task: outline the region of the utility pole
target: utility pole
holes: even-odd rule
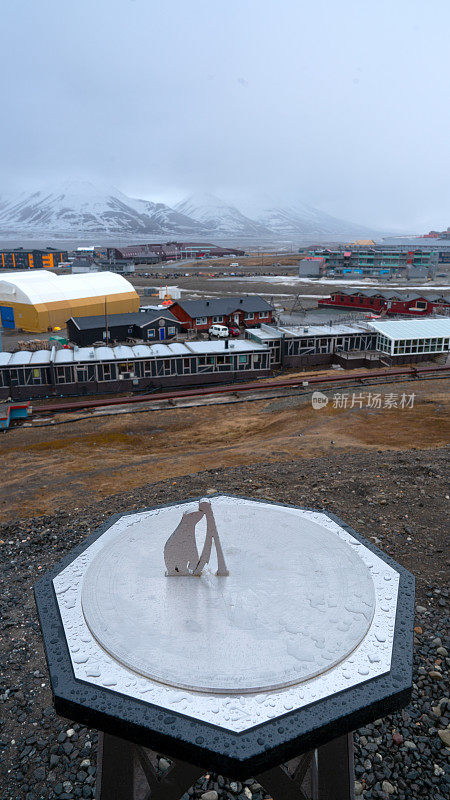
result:
[[[105,295],[105,328],[106,340],[106,344],[110,343],[109,342],[108,320],[107,313],[107,298]]]

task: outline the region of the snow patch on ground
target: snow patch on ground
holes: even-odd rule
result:
[[[427,284],[415,285],[408,285],[391,282],[387,283],[381,283],[372,279],[368,279],[364,281],[342,280],[334,280],[327,278],[314,279],[310,278],[297,278],[290,276],[277,276],[226,277],[210,280],[236,281],[243,282],[263,282],[293,286],[300,286],[303,284],[310,284],[358,288],[369,288],[374,287],[382,289],[394,289],[407,292],[412,291],[450,291],[450,284],[439,286]]]

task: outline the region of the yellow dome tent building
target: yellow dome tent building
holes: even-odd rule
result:
[[[105,304],[108,314],[135,312],[139,310],[140,301],[138,295],[130,282],[120,275],[109,272],[87,273],[58,276],[46,270],[29,270],[16,272],[0,273],[0,324],[6,328],[19,328],[29,332],[46,332],[58,326],[65,327],[67,320],[73,316],[88,316],[105,314]]]

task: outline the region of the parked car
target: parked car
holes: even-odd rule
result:
[[[229,335],[232,337],[238,337],[240,334],[240,329],[237,327],[233,326],[228,329],[229,331]]]
[[[226,338],[229,336],[229,332],[228,327],[220,324],[213,324],[209,329],[209,336],[216,336],[220,338]]]

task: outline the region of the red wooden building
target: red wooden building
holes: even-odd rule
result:
[[[212,324],[220,324],[237,327],[254,327],[262,323],[270,324],[273,320],[274,308],[266,301],[257,295],[249,296],[200,300],[179,300],[170,306],[170,311],[181,323],[184,330],[192,329],[200,331],[207,331]]]
[[[378,314],[382,312],[387,315],[400,315],[425,316],[434,313],[447,313],[450,309],[450,297],[437,294],[423,295],[416,293],[392,293],[386,294],[379,292],[358,291],[352,292],[337,291],[332,293],[329,298],[319,299],[318,306],[341,308],[377,313]]]

